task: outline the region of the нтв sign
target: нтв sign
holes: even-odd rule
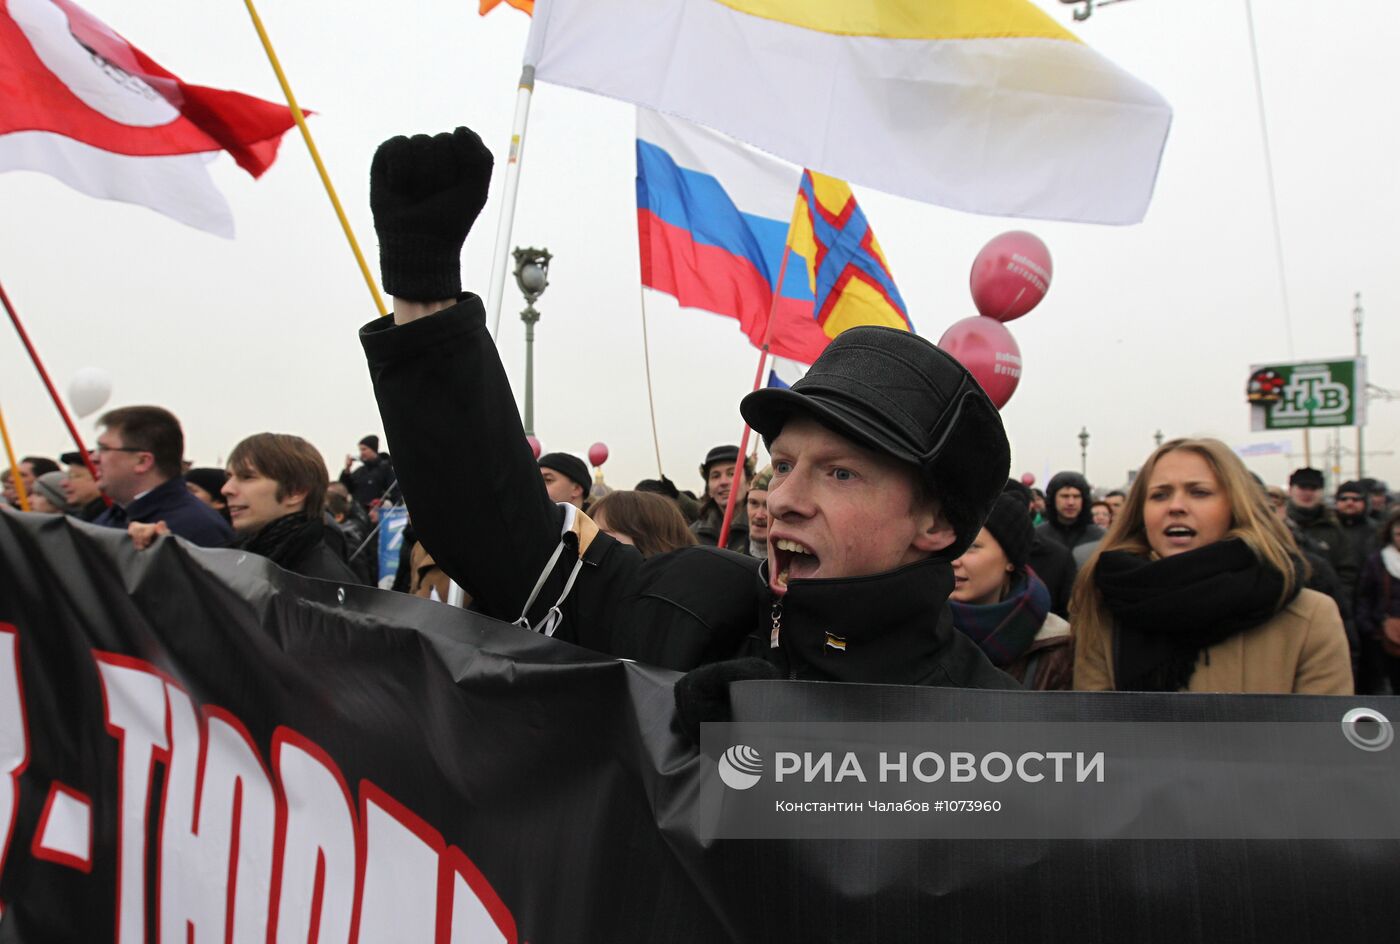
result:
[[[1311,361],[1264,365],[1252,365],[1247,392],[1251,407],[1251,429],[1255,431],[1365,425],[1365,357],[1326,361]]]

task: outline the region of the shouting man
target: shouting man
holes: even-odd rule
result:
[[[1015,687],[951,621],[946,601],[953,585],[951,562],[970,544],[1007,477],[1010,449],[997,411],[966,369],[926,340],[894,328],[860,327],[841,333],[793,389],[762,389],[744,398],[739,411],[765,440],[773,459],[767,561],[711,547],[690,547],[648,559],[605,535],[575,508],[550,502],[530,453],[479,297],[460,293],[460,247],[486,199],[493,158],[476,135],[464,127],[451,134],[391,139],[377,151],[371,171],[371,204],[380,241],[383,285],[394,298],[394,315],[366,326],[361,333],[386,433],[394,441],[401,484],[423,538],[443,568],[490,615],[589,647],[681,670],[740,656],[758,656],[790,678],[979,687]]]

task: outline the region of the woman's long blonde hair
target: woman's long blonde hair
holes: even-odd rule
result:
[[[1116,516],[1097,550],[1078,574],[1071,599],[1071,625],[1078,626],[1083,620],[1106,626],[1111,623],[1096,585],[1095,576],[1100,555],[1108,551],[1125,551],[1145,558],[1152,554],[1146,534],[1144,512],[1149,486],[1157,464],[1164,455],[1176,451],[1188,451],[1199,455],[1210,466],[1231,507],[1231,526],[1224,539],[1239,538],[1261,559],[1279,571],[1283,576],[1284,588],[1279,601],[1280,606],[1295,594],[1300,577],[1294,562],[1301,557],[1291,530],[1277,518],[1268,502],[1266,492],[1255,480],[1235,453],[1224,442],[1209,438],[1179,438],[1165,442],[1149,456],[1130,488],[1123,507]]]

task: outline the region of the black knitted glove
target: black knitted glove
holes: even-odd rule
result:
[[[781,677],[777,668],[762,658],[748,657],[700,666],[684,675],[674,686],[674,696],[680,727],[692,741],[698,744],[700,740],[700,723],[705,722],[728,722],[733,718],[729,698],[729,686],[732,682],[752,680],[773,680]]]
[[[663,474],[659,480],[662,487],[661,493],[667,497],[673,499],[679,498],[680,493],[673,482]]]
[[[372,161],[370,173],[370,203],[380,247],[382,286],[392,296],[419,301],[432,301],[453,298],[460,293],[460,254],[466,237],[486,201],[493,164],[492,155],[475,132],[461,126],[451,133],[394,137],[380,145]]]

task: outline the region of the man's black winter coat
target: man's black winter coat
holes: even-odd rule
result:
[[[576,583],[560,607],[563,618],[555,637],[602,651],[681,671],[741,655],[765,656],[792,678],[1000,688],[1016,688],[1015,682],[992,666],[975,645],[953,628],[944,601],[953,584],[950,562],[933,558],[887,574],[848,580],[794,581],[779,605],[767,586],[763,562],[717,548],[688,548],[650,559],[586,525],[562,534],[566,550],[527,615],[538,626],[559,597],[576,560],[582,561]],[[470,594],[477,609],[505,621],[515,621],[561,538],[565,511],[549,500],[521,427],[514,397],[487,329],[480,299],[467,294],[456,306],[400,327],[380,318],[360,331],[387,436],[394,443],[396,471],[418,535],[444,570]]]

